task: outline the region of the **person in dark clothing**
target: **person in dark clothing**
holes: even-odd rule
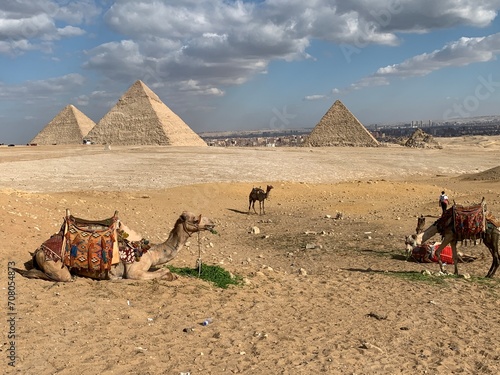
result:
[[[442,209],[442,213],[443,213],[447,210],[448,202],[448,197],[445,193],[445,191],[442,191],[440,196],[439,199],[439,204]]]

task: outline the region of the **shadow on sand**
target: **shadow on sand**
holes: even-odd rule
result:
[[[247,211],[243,211],[235,209],[229,208],[227,210],[240,214],[244,214],[247,215],[250,213]]]

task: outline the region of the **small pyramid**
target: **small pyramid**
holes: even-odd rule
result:
[[[442,146],[430,135],[426,133],[421,129],[417,129],[406,141],[403,146],[414,148],[442,148]]]
[[[161,145],[184,146],[206,146],[205,142],[178,116],[164,104],[156,94],[139,79],[128,90],[98,123],[86,137],[97,144],[130,145]]]
[[[342,146],[374,147],[379,145],[378,141],[374,138],[371,134],[340,100],[337,100],[330,108],[306,138],[303,145],[307,147]]]
[[[64,109],[59,112],[29,143],[42,145],[65,144],[82,144],[84,138],[95,125],[95,123],[73,105],[67,105]]]

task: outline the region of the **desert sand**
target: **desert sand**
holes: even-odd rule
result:
[[[463,204],[478,202],[485,196],[490,211],[500,217],[500,136],[439,139],[443,149],[411,149],[395,146],[372,148],[254,148],[128,147],[76,146],[0,147],[0,203],[2,315],[1,365],[3,374],[144,374],[500,374],[500,273],[493,279],[484,279],[492,260],[484,244],[459,248],[479,258],[475,262],[459,265],[460,273],[471,278],[435,276],[439,265],[406,261],[403,237],[414,232],[418,215],[439,215],[438,196],[444,189],[453,201]],[[67,207],[75,216],[102,220],[117,210],[122,221],[153,242],[164,241],[178,216],[185,210],[203,214],[216,221],[218,234],[202,233],[170,263],[178,267],[194,266],[200,251],[203,263],[219,265],[243,279],[243,284],[223,290],[201,280],[181,276],[176,281],[96,281],[79,277],[69,284],[28,279],[16,273],[14,310],[8,310],[8,264],[22,268],[37,247],[59,229]],[[274,185],[264,215],[248,214],[248,194],[253,186]],[[8,364],[14,341],[14,368]],[[206,317],[213,320],[208,326],[199,325]],[[251,227],[259,227],[260,234],[251,233]],[[433,274],[423,277],[424,269]],[[8,321],[14,315],[15,325]]]

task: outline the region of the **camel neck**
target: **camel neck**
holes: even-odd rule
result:
[[[175,257],[180,250],[181,250],[188,239],[189,235],[183,228],[182,222],[178,222],[172,230],[169,235],[168,239],[163,243],[155,245],[148,251],[151,253],[152,261],[152,266],[160,265],[166,263]]]

